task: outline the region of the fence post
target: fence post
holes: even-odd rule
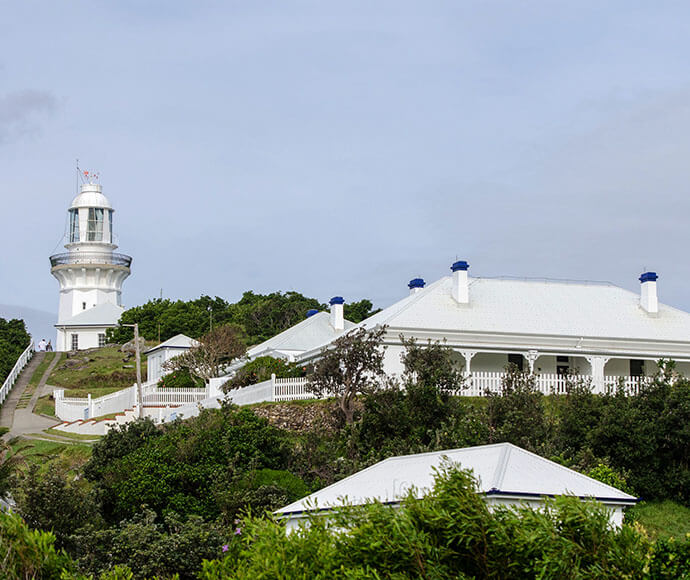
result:
[[[271,401],[275,401],[276,399],[276,377],[275,373],[271,373]]]

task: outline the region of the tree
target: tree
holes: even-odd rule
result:
[[[334,341],[332,345],[323,349],[321,357],[315,364],[313,372],[310,376],[308,386],[309,390],[318,396],[336,396],[339,400],[339,408],[343,415],[347,424],[352,424],[354,420],[354,403],[356,395],[372,393],[378,389],[384,376],[383,364],[385,347],[382,347],[382,342],[387,326],[368,330],[359,328],[345,334]]]
[[[164,368],[169,371],[187,371],[207,382],[212,378],[220,375],[230,362],[245,355],[246,349],[242,329],[234,325],[224,325],[215,328],[201,337],[198,345],[164,363]]]
[[[402,359],[406,376],[406,382],[413,382],[421,385],[433,387],[443,392],[452,392],[461,389],[464,381],[463,375],[453,358],[453,351],[446,345],[438,341],[433,342],[429,340],[427,346],[420,346],[414,338],[406,339],[402,334],[400,338],[405,349]]]
[[[367,299],[363,299],[356,302],[346,303],[344,305],[344,318],[354,323],[358,323],[381,311],[381,309],[374,310],[372,302]]]

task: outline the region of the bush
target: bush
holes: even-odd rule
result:
[[[92,494],[74,481],[68,481],[66,474],[52,464],[45,473],[40,474],[37,466],[33,464],[19,481],[16,491],[17,508],[29,526],[35,529],[49,529],[55,534],[56,546],[69,548],[69,535],[88,522],[99,522],[98,509]]]
[[[217,557],[222,554],[222,546],[227,543],[231,533],[217,525],[208,523],[197,517],[191,517],[185,520],[173,515],[167,516],[163,522],[157,522],[155,512],[145,510],[130,519],[123,521],[116,526],[101,530],[88,526],[78,531],[73,538],[76,562],[83,572],[96,575],[103,574],[119,565],[131,571],[131,578],[140,579],[171,576],[177,573],[182,580],[195,578],[203,560]]]
[[[167,374],[160,378],[157,384],[158,388],[204,388],[205,384],[203,380],[200,378],[191,374],[188,369],[178,369]]]
[[[56,549],[55,542],[55,537],[53,533],[39,530],[31,530],[18,514],[0,511],[0,577],[9,580],[31,579],[36,578],[55,579],[60,578],[61,573],[73,571],[74,567],[73,563],[64,551]]]
[[[289,362],[282,359],[269,356],[263,356],[250,361],[237,371],[234,377],[223,385],[223,389],[226,393],[230,390],[262,382],[270,379],[272,374],[275,374],[277,378],[285,378],[302,377],[306,375],[306,367]]]
[[[531,451],[546,454],[547,450],[551,450],[550,427],[544,407],[544,397],[536,388],[534,375],[520,371],[515,365],[507,365],[501,394],[487,393],[487,404],[489,435],[490,443],[509,442]]]
[[[248,409],[227,405],[220,409],[205,409],[197,417],[183,421],[179,420],[163,427],[160,435],[148,438],[130,452],[112,459],[101,468],[88,471],[99,491],[99,497],[104,498],[104,514],[108,521],[115,522],[134,516],[145,505],[160,515],[172,511],[182,515],[200,515],[207,519],[215,519],[220,514],[214,492],[221,483],[249,469],[273,468],[278,469],[283,467],[287,453],[284,440],[280,432]]]

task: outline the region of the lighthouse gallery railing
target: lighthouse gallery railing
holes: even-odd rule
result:
[[[129,267],[131,265],[132,257],[123,254],[106,252],[72,252],[57,254],[50,257],[51,267],[62,265],[95,264],[105,264]]]

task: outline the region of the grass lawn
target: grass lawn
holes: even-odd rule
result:
[[[63,431],[52,428],[48,428],[43,432],[49,435],[53,435],[85,442],[93,442],[98,440],[102,437],[100,435],[73,433]]]
[[[47,469],[49,465],[56,464],[69,471],[75,473],[91,457],[91,446],[85,444],[38,440],[30,440],[22,438],[16,438],[9,442],[13,453],[24,459],[24,465],[19,469],[24,469],[33,464],[38,465],[42,470]]]
[[[686,534],[690,534],[690,508],[669,500],[661,502],[642,502],[636,506],[626,511],[626,521],[635,521],[641,524],[652,539],[674,537],[678,540],[684,539]]]
[[[38,398],[34,407],[33,412],[36,414],[41,414],[46,415],[51,417],[55,417],[55,404],[50,395],[46,395]]]
[[[59,363],[49,377],[48,384],[66,389],[65,397],[86,397],[90,392],[94,398],[109,394],[130,386],[136,382],[135,360],[133,355],[130,359],[115,346],[96,349],[84,350],[68,356]],[[142,380],[146,375],[146,360],[142,356]]]

